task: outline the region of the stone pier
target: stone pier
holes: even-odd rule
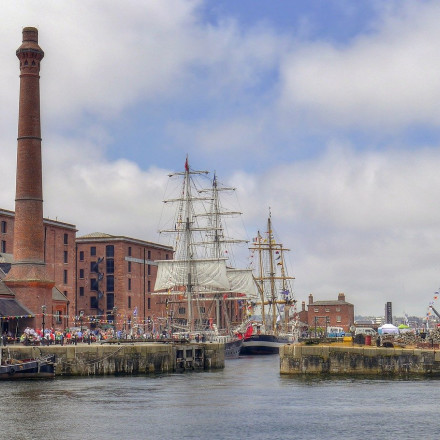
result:
[[[440,351],[433,349],[390,348],[366,346],[345,346],[292,344],[281,347],[280,352],[280,373],[292,375],[323,375],[327,374],[336,375],[385,375],[406,376],[410,375],[429,376],[440,376]]]
[[[10,345],[3,347],[3,359],[8,357],[16,359],[38,358],[43,356],[54,355],[56,364],[56,376],[92,376],[115,375],[141,375],[167,373],[199,370],[224,369],[224,345],[215,343],[185,344],[157,343],[143,343],[99,344],[95,343],[90,345],[84,344],[62,346],[58,345],[44,346],[32,346]]]

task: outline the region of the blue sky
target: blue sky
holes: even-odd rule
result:
[[[45,52],[41,73],[41,90],[45,215],[78,225],[79,235],[98,231],[156,241],[168,173],[182,168],[187,154],[194,169],[215,170],[220,179],[236,188],[248,237],[264,227],[269,205],[280,237],[292,249],[291,264],[299,303],[313,293],[316,299],[336,299],[339,292],[344,292],[359,314],[383,315],[385,301],[393,301],[395,314],[425,315],[434,291],[439,288],[440,188],[440,105],[440,5],[434,1],[312,1],[204,0],[86,1],[47,0],[43,2],[4,0],[1,4],[0,136],[2,189],[0,207],[14,210],[15,162],[19,80],[15,51],[20,44],[23,26],[38,26],[41,46]]]

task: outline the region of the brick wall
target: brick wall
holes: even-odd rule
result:
[[[110,236],[99,238],[90,238],[86,237],[77,238],[77,272],[78,276],[76,314],[83,312],[84,316],[93,316],[98,315],[101,320],[113,320],[113,307],[117,308],[117,327],[129,330],[129,325],[142,324],[145,319],[166,315],[165,304],[161,296],[150,295],[154,288],[157,269],[154,260],[161,259],[172,258],[172,250],[155,244],[125,237],[118,237]],[[100,261],[97,272],[91,270],[91,264]],[[113,277],[114,289],[109,289],[109,277]],[[113,258],[109,252],[109,246],[113,246]],[[99,291],[103,292],[101,298]]]
[[[69,301],[72,302],[75,290],[75,247],[76,229],[74,225],[48,219],[44,219],[44,257],[46,264],[46,274],[55,281],[55,286],[68,297]],[[14,243],[14,228],[15,216],[13,211],[0,209],[0,239],[4,244],[6,249],[5,253],[12,254]],[[5,222],[6,228],[6,232],[2,234],[1,223]],[[65,260],[64,252],[67,252],[67,264]],[[67,244],[64,243],[65,239],[65,234],[67,234]],[[65,270],[67,278],[67,283],[65,283]]]
[[[345,301],[345,294],[339,294],[337,300],[314,301],[313,296],[309,295],[309,303],[306,311],[304,305],[300,313],[299,311],[300,321],[307,323],[311,329],[315,327],[315,321],[317,327],[325,328],[326,324],[326,318],[328,318],[328,326],[333,326],[342,327],[345,332],[349,332],[352,325],[354,325],[354,305]]]

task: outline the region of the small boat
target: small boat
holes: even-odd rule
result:
[[[55,361],[54,356],[41,357],[43,358],[18,360],[16,359],[6,359],[0,366],[0,380],[11,380],[37,378],[53,378],[55,375]]]

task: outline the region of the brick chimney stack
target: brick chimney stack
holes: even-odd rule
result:
[[[36,314],[41,314],[41,307],[44,303],[47,307],[47,312],[51,314],[53,281],[47,276],[45,264],[45,248],[43,217],[42,177],[40,106],[39,76],[40,68],[40,63],[44,56],[44,51],[38,46],[38,30],[33,27],[25,27],[23,31],[22,45],[17,49],[16,54],[19,60],[20,72],[19,118],[18,123],[16,188],[13,256],[14,262],[4,282],[15,291],[16,298]],[[37,325],[42,320],[37,319]]]

